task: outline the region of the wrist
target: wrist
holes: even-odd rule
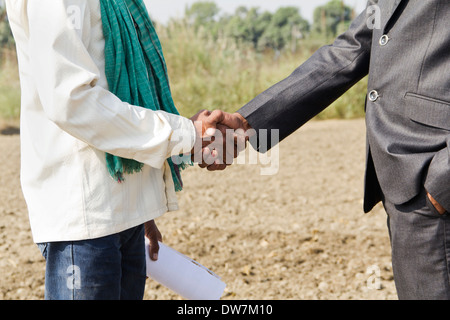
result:
[[[242,128],[246,131],[250,129],[252,129],[252,128],[248,122],[240,113],[237,112],[233,114],[235,115],[235,116],[239,118],[242,123]]]
[[[435,208],[440,214],[444,214],[446,211],[446,209],[441,206],[430,193],[427,192],[427,195],[430,201]]]

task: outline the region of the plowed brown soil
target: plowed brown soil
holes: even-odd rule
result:
[[[222,172],[208,172],[195,167],[184,172],[185,190],[179,194],[180,211],[167,214],[157,220],[157,224],[163,235],[165,243],[201,263],[222,277],[228,285],[222,299],[277,300],[304,299],[397,299],[392,276],[389,241],[385,213],[380,204],[369,214],[363,214],[362,207],[365,154],[365,126],[363,120],[312,121],[280,144],[279,155],[280,165],[277,174],[266,176],[260,174],[262,164],[235,165]],[[0,178],[0,299],[43,299],[45,263],[31,237],[26,205],[20,189],[20,141],[16,130],[9,130],[0,135],[0,161],[3,169]],[[145,299],[181,299],[175,294],[148,278]]]

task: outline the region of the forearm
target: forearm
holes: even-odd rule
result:
[[[257,132],[261,129],[278,129],[280,141],[292,133],[327,107],[368,73],[369,66],[372,31],[367,27],[365,13],[362,13],[353,23],[349,30],[336,39],[332,45],[321,47],[314,55],[298,68],[288,77],[259,95],[238,111]]]
[[[195,130],[192,122],[188,119],[162,111],[154,111],[124,103],[108,91],[97,86],[92,88],[81,89],[77,95],[65,96],[50,92],[46,93],[53,96],[54,101],[43,101],[46,114],[58,127],[69,134],[99,150],[121,157],[136,160],[156,168],[161,168],[166,159],[172,155],[189,152],[193,147],[195,139]]]

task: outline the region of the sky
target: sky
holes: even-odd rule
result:
[[[311,22],[312,22],[313,12],[315,8],[328,2],[330,0],[215,0],[215,1],[222,11],[228,13],[233,13],[237,7],[241,6],[252,7],[258,7],[262,10],[266,11],[274,12],[280,7],[291,6],[295,6],[299,8],[302,16]],[[190,5],[200,0],[143,0],[147,3],[148,10],[153,20],[155,20],[161,23],[166,23],[172,17],[176,18],[183,16],[186,5]],[[365,0],[343,0],[346,4],[354,8],[358,13],[364,11],[367,1]],[[213,1],[211,0],[201,0],[204,1]]]

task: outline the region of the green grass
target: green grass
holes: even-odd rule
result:
[[[214,41],[201,32],[197,33],[179,20],[177,24],[172,24],[167,27],[159,28],[158,32],[162,43],[167,64],[173,97],[176,105],[182,115],[189,117],[202,109],[220,109],[230,112],[236,111],[260,93],[286,77],[303,62],[313,54],[325,42],[315,39],[308,39],[300,42],[295,53],[289,51],[281,53],[269,51],[263,53],[255,51],[251,46],[244,44],[238,44],[228,39],[220,37]],[[0,119],[17,119],[20,115],[20,89],[15,52],[0,49]],[[364,117],[364,102],[367,83],[367,79],[363,79],[327,109],[317,116],[317,119],[346,119]]]
[[[360,81],[356,84],[342,96],[321,113],[317,117],[317,119],[351,119],[362,118],[365,116],[365,112],[364,108],[366,96],[367,86],[367,77]]]
[[[244,44],[236,44],[228,39],[222,38],[214,41],[205,36],[196,34],[192,29],[181,24],[173,24],[168,27],[158,31],[162,42],[168,68],[173,95],[175,103],[181,114],[188,117],[203,109],[221,109],[233,113],[257,95],[291,74],[297,67],[314,53],[324,43],[313,39],[301,41],[295,53],[289,51],[279,54],[272,51],[261,53],[256,52],[252,47]],[[322,113],[318,115],[317,119],[346,119],[363,117],[367,79],[363,79]]]

